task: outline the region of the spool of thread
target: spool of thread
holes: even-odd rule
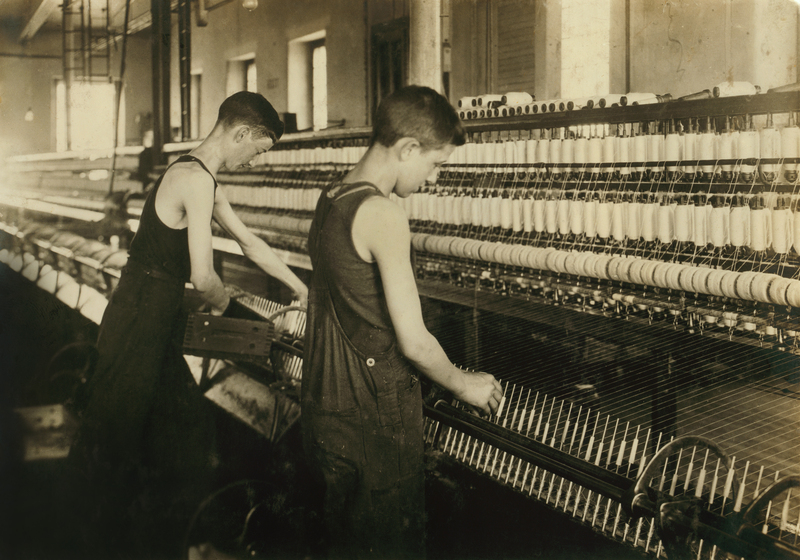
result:
[[[611,237],[620,242],[625,240],[627,232],[627,203],[622,201],[618,201],[612,204],[611,221]]]
[[[514,159],[515,163],[519,164],[523,164],[527,163],[526,146],[526,141],[521,139],[514,141],[515,156]]]
[[[538,233],[544,232],[546,227],[546,207],[545,200],[541,198],[537,198],[533,200],[533,219],[534,231]]]
[[[716,161],[720,158],[717,157],[717,136],[713,133],[709,131],[698,135],[698,159],[708,161]],[[714,172],[715,168],[715,164],[705,164],[700,166],[700,170],[705,174],[711,176]]]
[[[693,234],[692,239],[695,245],[699,247],[703,247],[709,243],[708,228],[708,223],[711,211],[711,207],[706,200],[700,199],[695,201],[693,213],[694,214],[693,227]]]
[[[501,204],[502,198],[497,194],[493,193],[489,198],[490,206],[489,204],[490,214],[490,226],[496,228],[501,227]]]
[[[632,161],[632,138],[628,136],[617,137],[616,147],[617,149],[616,162],[627,162]],[[630,174],[630,167],[617,167],[617,171],[621,176],[626,177]]]
[[[602,140],[602,156],[601,161],[604,163],[615,163],[620,160],[618,158],[618,138],[615,136],[605,136]],[[601,168],[601,172],[612,173],[615,169],[612,167]]]
[[[501,229],[506,230],[512,229],[513,222],[512,211],[512,202],[511,198],[507,197],[500,197],[500,225]]]
[[[477,97],[461,97],[458,102],[458,107],[461,108],[473,107],[477,105]]]
[[[506,141],[501,144],[504,148],[504,163],[508,165],[512,165],[521,162],[516,161],[516,147],[515,142],[511,141]]]
[[[793,212],[793,218],[792,222],[793,226],[793,246],[795,253],[800,254],[800,211],[796,205],[797,201],[795,199],[795,209]]]
[[[472,225],[476,227],[480,227],[483,225],[482,214],[484,199],[473,192],[473,196],[470,196],[471,200],[470,210],[470,220]]]
[[[458,199],[461,205],[461,219],[463,224],[468,224],[472,223],[473,213],[472,206],[473,208],[473,198],[469,195],[459,197]]]
[[[785,206],[772,211],[772,247],[775,252],[779,254],[784,254],[788,252],[792,245],[794,228],[793,223],[793,216],[791,210]]]
[[[477,106],[486,108],[490,107],[492,103],[502,104],[502,95],[498,94],[485,94],[477,97]]]
[[[560,162],[566,164],[570,164],[574,163],[574,138],[563,138],[561,144],[561,155]],[[572,173],[572,170],[568,167],[563,167],[559,167],[561,172],[568,175]]]
[[[657,220],[658,226],[658,238],[661,243],[668,244],[672,242],[674,234],[673,232],[674,228],[673,222],[674,222],[672,206],[669,203],[669,201],[664,201],[658,208],[658,216]]]
[[[583,211],[584,223],[583,227],[584,233],[587,237],[592,238],[597,237],[597,215],[598,201],[592,198],[587,198],[584,204]]]
[[[510,215],[510,227],[504,229],[510,229],[514,232],[522,232],[522,207],[520,199],[511,197],[513,198],[503,198],[501,205],[501,214],[502,214],[506,205],[508,206],[508,212]],[[502,215],[500,217],[504,219]]]
[[[527,197],[522,200],[522,210],[523,232],[529,233],[533,231],[533,222],[534,224],[533,215],[533,198]]]
[[[508,106],[517,105],[525,105],[529,104],[533,102],[533,96],[526,92],[509,92],[501,97],[501,103]]]
[[[546,139],[540,139],[537,145],[536,154],[536,161],[539,163],[543,163],[545,164],[549,163],[549,156],[550,142]],[[544,168],[542,168],[542,172],[544,172]]]
[[[736,139],[736,133],[728,131],[719,135],[717,141],[717,148],[718,158],[721,160],[731,160],[736,157],[735,148],[737,144]],[[729,174],[733,172],[734,168],[730,163],[723,163],[721,166],[722,171]]]
[[[643,162],[647,161],[647,136],[641,134],[633,137],[633,153],[634,155],[633,160],[637,162]],[[634,170],[641,173],[645,170],[645,166],[635,166]]]
[[[480,223],[481,227],[486,228],[492,227],[492,202],[493,198],[490,193],[486,193],[480,200]]]
[[[491,160],[488,163],[493,163],[500,166],[506,164],[506,151],[505,147],[506,143],[502,142],[497,142],[490,144],[493,148],[493,155],[490,151]]]
[[[714,206],[711,210],[709,221],[709,235],[711,242],[714,246],[719,248],[723,247],[727,244],[729,237],[726,226],[728,221],[727,216],[729,209],[727,206]]]
[[[562,198],[559,198],[557,208],[557,214],[558,230],[561,235],[566,235],[570,233],[570,201],[566,198],[564,198],[562,192]]]
[[[667,133],[664,142],[665,161],[676,162],[683,159],[682,151],[683,145],[683,138],[676,132]],[[678,164],[666,166],[669,172],[676,173],[679,169],[677,165]]]
[[[545,202],[545,231],[550,234],[555,234],[558,230],[558,221],[557,217],[558,207],[558,201],[553,198],[548,198]]]
[[[750,247],[750,207],[747,205],[735,205],[731,207],[729,223],[730,223],[730,241],[732,246],[737,247]]]
[[[664,161],[665,150],[664,146],[665,142],[665,138],[660,134],[651,134],[647,136],[647,159],[655,164],[648,167],[651,172],[655,173],[659,172],[661,168],[654,163]]]
[[[551,164],[556,164],[561,163],[562,153],[562,140],[558,138],[551,138],[548,143],[548,160]],[[553,165],[552,170],[553,174],[558,174],[563,173],[563,168],[556,165]]]
[[[570,230],[572,234],[579,235],[583,233],[584,221],[583,211],[584,205],[584,200],[574,199],[570,201],[570,207],[569,211],[570,219]]]
[[[683,155],[682,159],[687,162],[698,159],[697,150],[697,134],[690,130],[683,135]],[[695,173],[695,165],[683,165],[683,172],[690,175]]]
[[[586,164],[588,161],[588,139],[582,136],[573,139],[573,162],[576,164]],[[587,167],[583,165],[573,169],[575,173],[580,174],[584,173]]]
[[[453,206],[450,202],[450,196],[439,195],[437,198],[437,211],[438,217],[437,222],[450,225],[454,224]]]
[[[641,205],[641,237],[648,242],[653,242],[656,237],[656,223],[659,205],[654,202],[648,202]]]
[[[602,201],[598,203],[596,211],[596,233],[598,238],[606,239],[610,236],[611,230],[611,220],[613,205],[611,202]]]
[[[633,200],[627,203],[627,230],[626,234],[627,238],[634,241],[638,240],[641,235],[641,220],[642,204],[637,200]]]
[[[536,152],[538,140],[531,138],[526,140],[525,141],[525,162],[529,164],[537,163]]]
[[[477,147],[478,145],[472,142],[471,142],[464,145],[465,156],[467,163],[478,163]]]
[[[754,251],[763,251],[770,247],[772,242],[771,238],[772,230],[771,209],[763,208],[755,208],[751,209],[750,222],[751,227],[750,248]]]
[[[793,125],[790,120],[790,124],[781,129],[781,157],[786,158],[795,158],[800,157],[800,128]],[[794,182],[797,178],[798,164],[794,163],[784,163],[784,170],[787,181]]]
[[[748,95],[754,95],[760,92],[760,87],[756,86],[749,82],[741,81],[726,81],[715,86],[712,90],[714,97],[722,97]]]
[[[489,143],[480,143],[476,145],[477,153],[477,164],[488,164],[493,162],[493,155],[491,156],[489,155],[493,153],[493,144]]]
[[[639,92],[630,92],[620,97],[621,104],[626,105],[645,104],[657,102],[657,95],[653,93]]]
[[[781,306],[785,306],[789,305],[787,293],[792,280],[776,275],[775,274],[768,290],[769,298],[771,302]]]
[[[755,159],[759,157],[759,134],[755,129],[745,130],[740,132],[738,138],[738,144],[736,150],[736,157],[742,160],[740,172],[750,175],[755,171],[755,166],[743,160]]]
[[[587,163],[601,163],[603,159],[603,139],[599,137],[593,136],[587,140]],[[590,166],[589,171],[596,174],[600,172],[600,168],[596,166]]]
[[[780,158],[782,153],[781,142],[781,134],[774,128],[770,126],[762,129],[759,133],[760,158],[767,159]],[[780,164],[767,164],[761,163],[760,170],[762,175],[766,181],[773,182],[780,176]]]
[[[693,236],[694,206],[689,204],[678,204],[674,209],[674,217],[675,239],[680,242],[688,242],[692,240]]]

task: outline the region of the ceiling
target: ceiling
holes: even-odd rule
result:
[[[34,40],[38,34],[50,31],[60,31],[64,17],[62,6],[64,1],[69,2],[69,7],[75,14],[75,21],[79,21],[79,14],[82,7],[85,24],[90,22],[93,29],[102,29],[106,27],[107,14],[110,14],[110,28],[117,33],[121,33],[124,26],[126,0],[0,0],[0,30],[6,41],[17,41],[22,43]],[[130,0],[129,28],[132,33],[150,26],[150,8],[151,0]]]

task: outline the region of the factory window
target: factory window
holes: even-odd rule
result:
[[[371,40],[372,64],[372,110],[374,114],[382,99],[407,83],[408,69],[409,35],[408,18],[400,18],[389,22],[373,26]]]
[[[245,82],[244,86],[246,91],[251,92],[257,92],[257,72],[254,58],[249,60],[245,61]]]
[[[296,115],[297,126],[298,130],[304,130],[311,129],[318,130],[326,128],[328,123],[327,100],[327,53],[325,43],[325,31],[323,30],[290,41],[288,45],[288,111]]]
[[[99,82],[77,81],[71,84],[68,95],[65,80],[56,80],[55,111],[56,151],[112,149],[114,145],[114,124],[116,120],[118,84],[103,81]],[[119,123],[117,130],[119,145],[125,145],[125,102],[124,89],[120,92],[122,97],[120,104]]]
[[[311,45],[312,55],[312,98],[313,126],[315,130],[320,130],[326,128],[328,124],[327,105],[327,54],[324,39]]]
[[[230,96],[234,93],[241,91],[246,91],[257,92],[257,71],[254,53],[249,53],[229,60],[227,66],[226,95]]]

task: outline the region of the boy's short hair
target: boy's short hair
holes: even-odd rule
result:
[[[268,136],[276,143],[284,133],[284,125],[277,112],[267,99],[257,93],[245,91],[240,91],[227,98],[221,105],[219,109],[217,122],[227,129],[233,126],[245,125],[251,128],[256,136]]]
[[[435,149],[448,145],[460,146],[466,143],[465,131],[456,111],[444,97],[431,88],[411,85],[398,89],[382,101],[376,114],[370,145],[378,143],[389,148],[399,140],[406,137],[415,138],[424,150]]]

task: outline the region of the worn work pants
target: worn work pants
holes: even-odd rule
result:
[[[155,276],[135,263],[128,264],[105,312],[98,339],[99,361],[89,388],[89,399],[76,442],[71,451],[71,459],[81,476],[87,495],[83,530],[89,547],[98,550],[113,551],[115,557],[179,558],[183,537],[192,513],[211,490],[214,432],[210,404],[200,392],[182,355],[181,349],[185,322],[182,317],[183,282]]]

